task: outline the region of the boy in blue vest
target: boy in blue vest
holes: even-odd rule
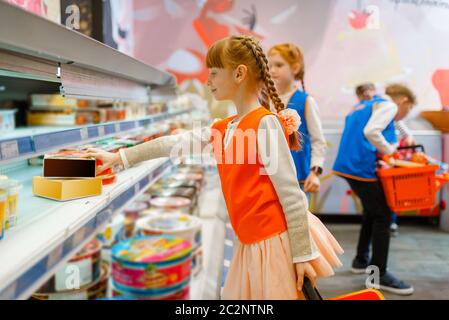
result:
[[[365,101],[368,101],[372,99],[376,96],[376,89],[374,84],[370,82],[369,82],[358,85],[355,90],[355,93],[359,102],[356,106]]]
[[[353,261],[352,270],[364,273],[369,264],[378,267],[380,277],[379,282],[380,289],[402,295],[412,294],[414,290],[412,286],[398,279],[394,275],[387,271],[387,261],[389,252],[391,211],[386,202],[382,187],[376,176],[377,153],[391,155],[395,153],[398,141],[395,128],[395,121],[399,121],[405,117],[416,103],[416,97],[410,89],[400,84],[391,84],[386,89],[386,96],[374,96],[372,100],[363,101],[346,117],[345,126],[342,136],[338,153],[333,169],[335,174],[340,176],[347,180],[351,188],[361,200],[363,207],[362,226],[359,237],[356,256]],[[369,247],[372,243],[372,257],[369,261]]]
[[[379,97],[376,91],[375,83],[367,82],[356,87],[355,93],[359,101],[355,108],[368,101]],[[405,146],[409,146],[416,145],[416,141],[410,131],[402,120],[398,121],[395,121],[395,125],[396,129],[399,133],[401,139],[401,143]],[[392,216],[390,228],[391,234],[395,238],[398,234],[397,214],[394,212],[391,213]]]

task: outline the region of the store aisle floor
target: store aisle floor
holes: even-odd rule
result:
[[[203,269],[197,276],[192,278],[190,298],[193,300],[214,300],[219,298],[221,274],[223,266],[223,257],[225,230],[225,220],[227,216],[226,208],[219,183],[218,175],[215,173],[207,176],[204,188],[199,200],[199,210],[198,214],[202,221],[203,265]]]
[[[386,299],[447,299],[449,295],[449,234],[441,231],[435,226],[408,224],[399,226],[399,234],[396,238],[392,238],[389,259],[389,270],[402,279],[415,286],[415,293],[407,297],[384,293]],[[355,275],[350,272],[351,262],[355,252],[359,229],[359,224],[336,224],[324,223],[346,251],[341,258],[344,266],[337,270],[335,277],[319,280],[318,287],[324,298],[329,298],[364,289],[366,275]]]

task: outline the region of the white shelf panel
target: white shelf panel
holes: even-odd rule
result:
[[[122,172],[117,175],[118,180],[115,184],[104,187],[102,195],[72,201],[60,202],[33,196],[31,190],[31,176],[40,174],[41,167],[31,167],[13,174],[12,178],[20,180],[24,185],[19,201],[19,225],[6,233],[5,237],[0,243],[0,299],[26,299],[46,281],[50,278],[52,274],[100,230],[113,216],[120,209],[144,190],[144,188],[156,180],[171,164],[169,159],[164,158],[145,162],[138,166]]]
[[[13,131],[6,133],[2,134],[1,140],[5,140],[19,138],[28,136],[32,136],[47,133],[49,133],[73,129],[76,127],[65,126],[32,126],[28,127],[19,127],[17,128]]]

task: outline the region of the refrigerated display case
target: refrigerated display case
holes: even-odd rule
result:
[[[143,129],[150,130],[166,120],[187,117],[191,110],[183,103],[172,103],[168,110],[136,118],[103,123],[69,127],[40,126],[32,127],[18,127],[0,135],[0,175],[5,175],[21,183],[17,207],[18,223],[14,228],[6,230],[4,238],[0,242],[0,299],[27,299],[116,216],[121,209],[140,194],[174,164],[170,159],[156,159],[117,174],[117,183],[103,187],[101,195],[77,200],[61,202],[34,196],[32,190],[32,178],[42,173],[42,167],[31,163],[30,159],[38,160],[44,154],[64,148],[83,145],[119,135],[137,133]],[[176,80],[172,75],[134,59],[84,35],[0,1],[0,102],[14,101],[24,105],[33,93],[54,94],[77,99],[120,101],[147,103],[157,100],[167,102],[176,101],[177,97]]]

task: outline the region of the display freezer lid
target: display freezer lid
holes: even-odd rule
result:
[[[35,57],[0,49],[0,75],[12,77],[16,76],[22,78],[55,82],[57,83],[61,81],[57,76],[58,63],[53,61],[46,60],[41,58]]]
[[[60,70],[61,86],[61,94],[65,97],[70,97],[82,99],[107,100],[134,101],[145,103],[149,102],[149,87],[139,83],[122,78],[70,65],[62,65]]]

